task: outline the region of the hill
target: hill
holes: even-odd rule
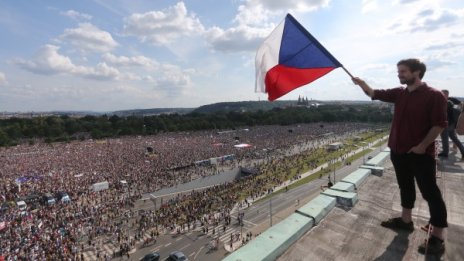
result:
[[[255,112],[260,110],[265,111],[271,110],[275,108],[282,108],[299,106],[308,107],[317,107],[321,105],[354,105],[369,104],[373,101],[327,101],[309,100],[306,105],[298,105],[298,102],[294,100],[283,100],[281,101],[276,101],[272,102],[266,101],[251,101],[229,102],[223,102],[200,106],[192,111],[193,113],[208,114],[222,112],[220,113],[235,112]]]
[[[186,114],[191,112],[195,109],[193,108],[154,108],[150,109],[139,109],[127,110],[115,111],[107,114],[111,115],[115,115],[120,117],[135,116],[152,116],[164,114]]]
[[[266,111],[276,108],[280,108],[284,107],[295,106],[297,101],[291,100],[287,101],[276,101],[272,102],[266,101],[251,101],[229,102],[223,102],[206,105],[201,106],[194,110],[193,109],[193,113],[197,113],[206,114],[221,112],[253,112],[261,110]]]

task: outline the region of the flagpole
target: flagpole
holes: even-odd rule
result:
[[[342,69],[352,78],[354,78],[352,74],[343,66],[342,65]]]
[[[342,65],[342,69],[353,79],[354,78],[352,74],[343,66]],[[364,90],[364,93],[369,96],[369,93],[368,92]]]

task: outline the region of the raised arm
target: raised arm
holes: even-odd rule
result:
[[[361,87],[361,88],[367,96],[371,97],[372,98],[374,94],[374,89],[371,88],[365,81],[358,77],[353,77],[352,79],[353,83]]]

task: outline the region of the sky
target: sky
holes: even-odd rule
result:
[[[464,1],[424,0],[190,0],[183,1],[147,0],[2,0],[0,6],[0,111],[16,112],[70,110],[75,111],[106,111],[155,108],[193,108],[211,103],[245,101],[267,101],[267,94],[255,92],[255,57],[257,48],[289,12],[353,75],[361,77],[374,88],[389,88],[399,86],[395,64],[403,58],[420,58],[428,67],[423,81],[436,88],[450,90],[450,95],[464,97]],[[296,100],[299,96],[320,100],[369,100],[343,69],[338,68],[323,77],[284,96],[278,100]]]

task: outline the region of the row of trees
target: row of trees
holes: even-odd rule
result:
[[[161,132],[192,131],[214,129],[232,129],[237,127],[263,125],[289,125],[302,123],[323,122],[370,122],[385,123],[391,121],[391,109],[367,105],[353,105],[349,106],[333,105],[329,105],[316,108],[297,107],[277,108],[268,111],[246,112],[228,112],[208,114],[203,114],[195,112],[183,115],[175,114],[139,117],[131,116],[127,117],[109,116],[87,116],[79,118],[73,118],[66,115],[62,116],[37,117],[33,118],[11,118],[0,121],[0,146],[9,146],[24,142],[32,142],[36,139],[43,139],[47,142],[60,141],[67,141],[75,139],[114,137],[128,135],[153,135]]]

